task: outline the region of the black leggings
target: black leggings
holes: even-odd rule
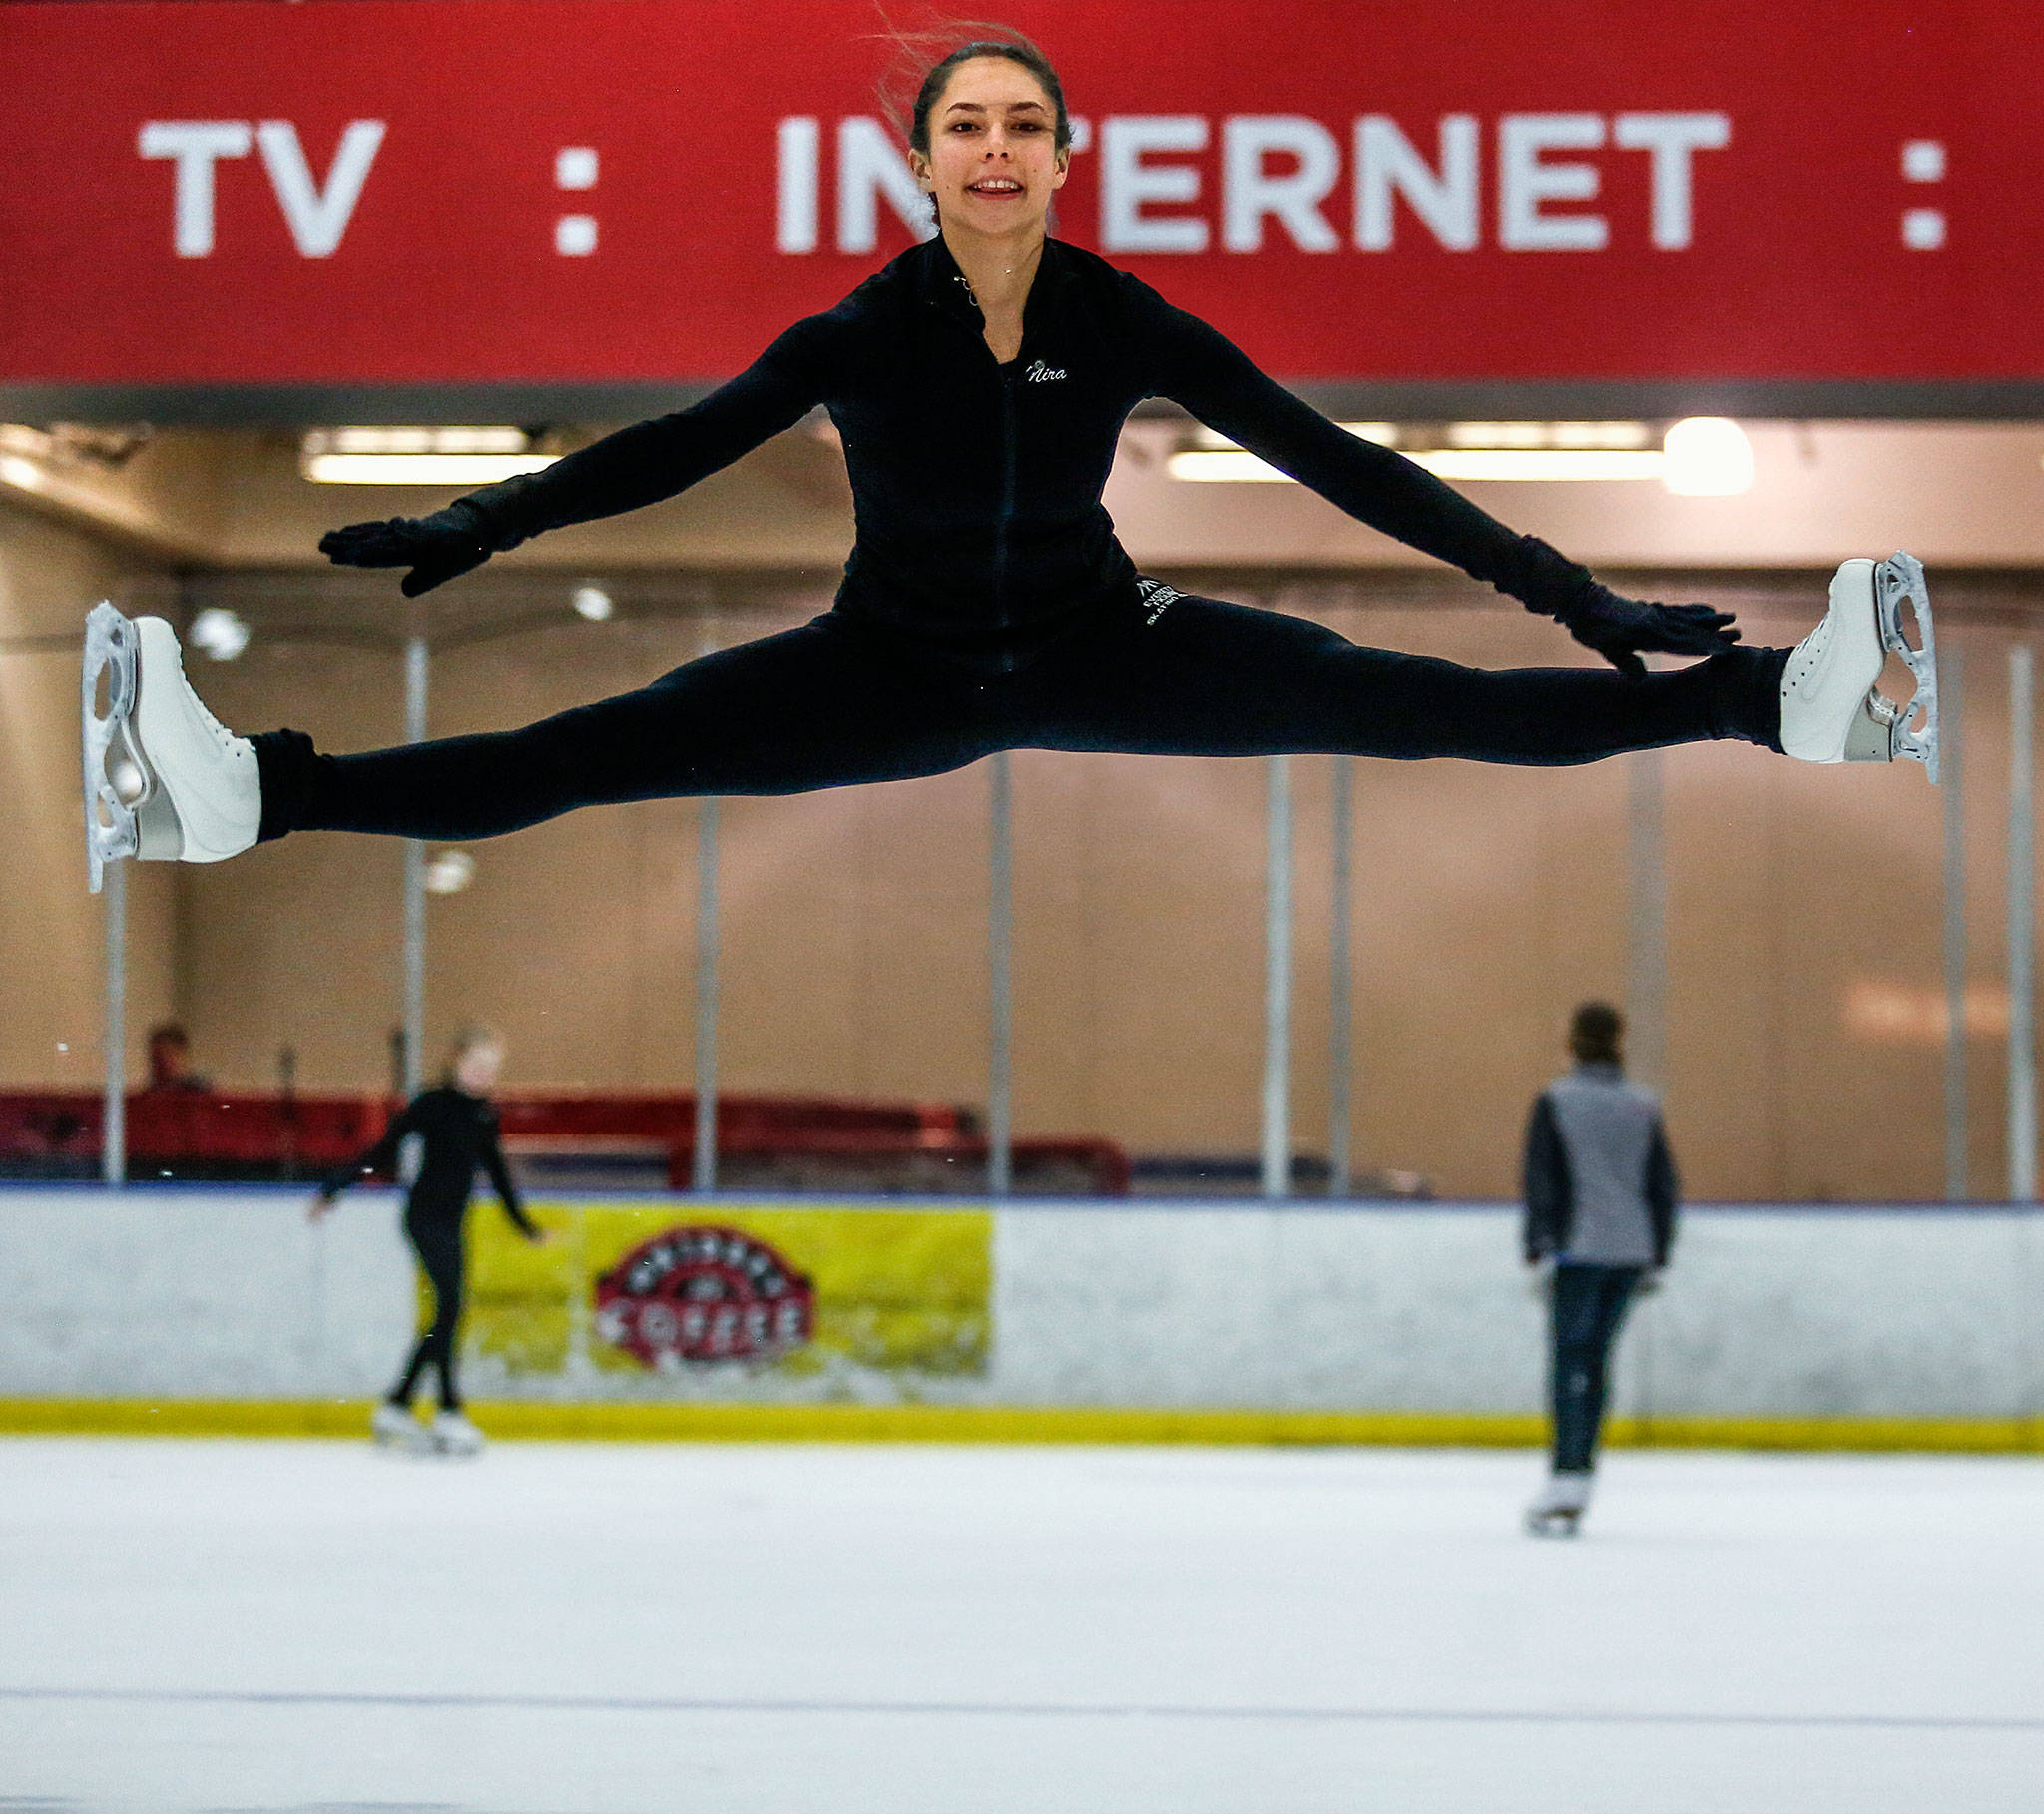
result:
[[[1742,648],[1636,681],[1603,667],[1490,671],[1356,645],[1311,620],[1164,591],[1141,607],[1114,608],[1011,674],[978,675],[840,614],[695,660],[642,688],[515,729],[339,757],[317,756],[300,732],[258,736],[265,839],[298,829],[333,829],[449,840],[505,834],[582,806],[681,796],[779,794],[944,773],[1006,748],[1222,756],[1327,752],[1404,759],[1451,757],[1518,765],[1574,765],[1633,750],[1730,737],[1778,748],[1780,651]]]
[[[434,1293],[434,1318],[416,1344],[404,1372],[389,1394],[390,1402],[408,1407],[428,1367],[437,1371],[441,1408],[459,1411],[461,1402],[456,1377],[455,1343],[464,1298],[464,1254],[460,1228],[419,1227],[407,1218],[405,1232]]]
[[[1593,1469],[1606,1406],[1609,1359],[1642,1271],[1636,1267],[1562,1262],[1553,1274],[1552,1328],[1553,1467],[1556,1472],[1585,1472]]]

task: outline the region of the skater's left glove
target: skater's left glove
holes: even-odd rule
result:
[[[1706,657],[1730,648],[1740,639],[1732,615],[1700,604],[1673,606],[1624,598],[1594,579],[1589,572],[1536,537],[1521,537],[1519,571],[1497,583],[1532,610],[1557,619],[1577,641],[1598,653],[1629,678],[1642,680],[1646,673],[1642,651]]]

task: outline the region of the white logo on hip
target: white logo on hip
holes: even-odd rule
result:
[[[1065,379],[1068,373],[1062,368],[1048,367],[1043,360],[1039,359],[1031,364],[1025,374],[1027,382],[1038,383],[1057,381]]]

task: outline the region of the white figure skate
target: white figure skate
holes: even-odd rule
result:
[[[1781,681],[1782,744],[1785,752],[1810,762],[1891,761],[1904,756],[1923,762],[1933,785],[1939,781],[1937,690],[1933,623],[1922,566],[1913,557],[1899,552],[1881,563],[1856,558],[1842,563],[1830,585],[1828,611],[1817,627],[1792,650]],[[1915,695],[1900,706],[1877,690],[1880,672],[1888,654],[1899,655],[1915,680]],[[1911,644],[1901,620],[1905,603],[1913,610],[1919,642]]]
[[[1528,1508],[1524,1518],[1529,1534],[1544,1537],[1572,1537],[1576,1535],[1590,1499],[1593,1475],[1587,1472],[1557,1472],[1551,1474],[1544,1488]]]
[[[89,878],[92,891],[100,891],[106,862],[126,858],[218,862],[254,845],[261,818],[257,762],[251,742],[228,732],[204,707],[186,680],[176,632],[161,618],[128,619],[104,601],[87,618],[82,686],[82,756]],[[104,676],[108,693],[104,716],[96,710],[98,687]]]
[[[432,1446],[431,1439],[410,1408],[385,1401],[378,1404],[372,1414],[371,1427],[372,1440],[378,1447],[419,1454],[430,1453]]]
[[[483,1434],[460,1411],[443,1409],[435,1417],[430,1428],[430,1441],[433,1451],[439,1455],[453,1457],[474,1457],[481,1453],[485,1445]]]

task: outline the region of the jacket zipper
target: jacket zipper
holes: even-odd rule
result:
[[[996,524],[993,569],[993,589],[997,627],[1004,634],[1009,622],[1005,593],[1009,527],[1014,510],[1018,471],[1018,430],[1014,372],[1020,369],[1020,352],[1008,370],[995,365],[1002,392],[1002,435],[1003,463],[1001,501]],[[999,664],[1005,669],[1012,666],[1012,652],[1003,647]]]

